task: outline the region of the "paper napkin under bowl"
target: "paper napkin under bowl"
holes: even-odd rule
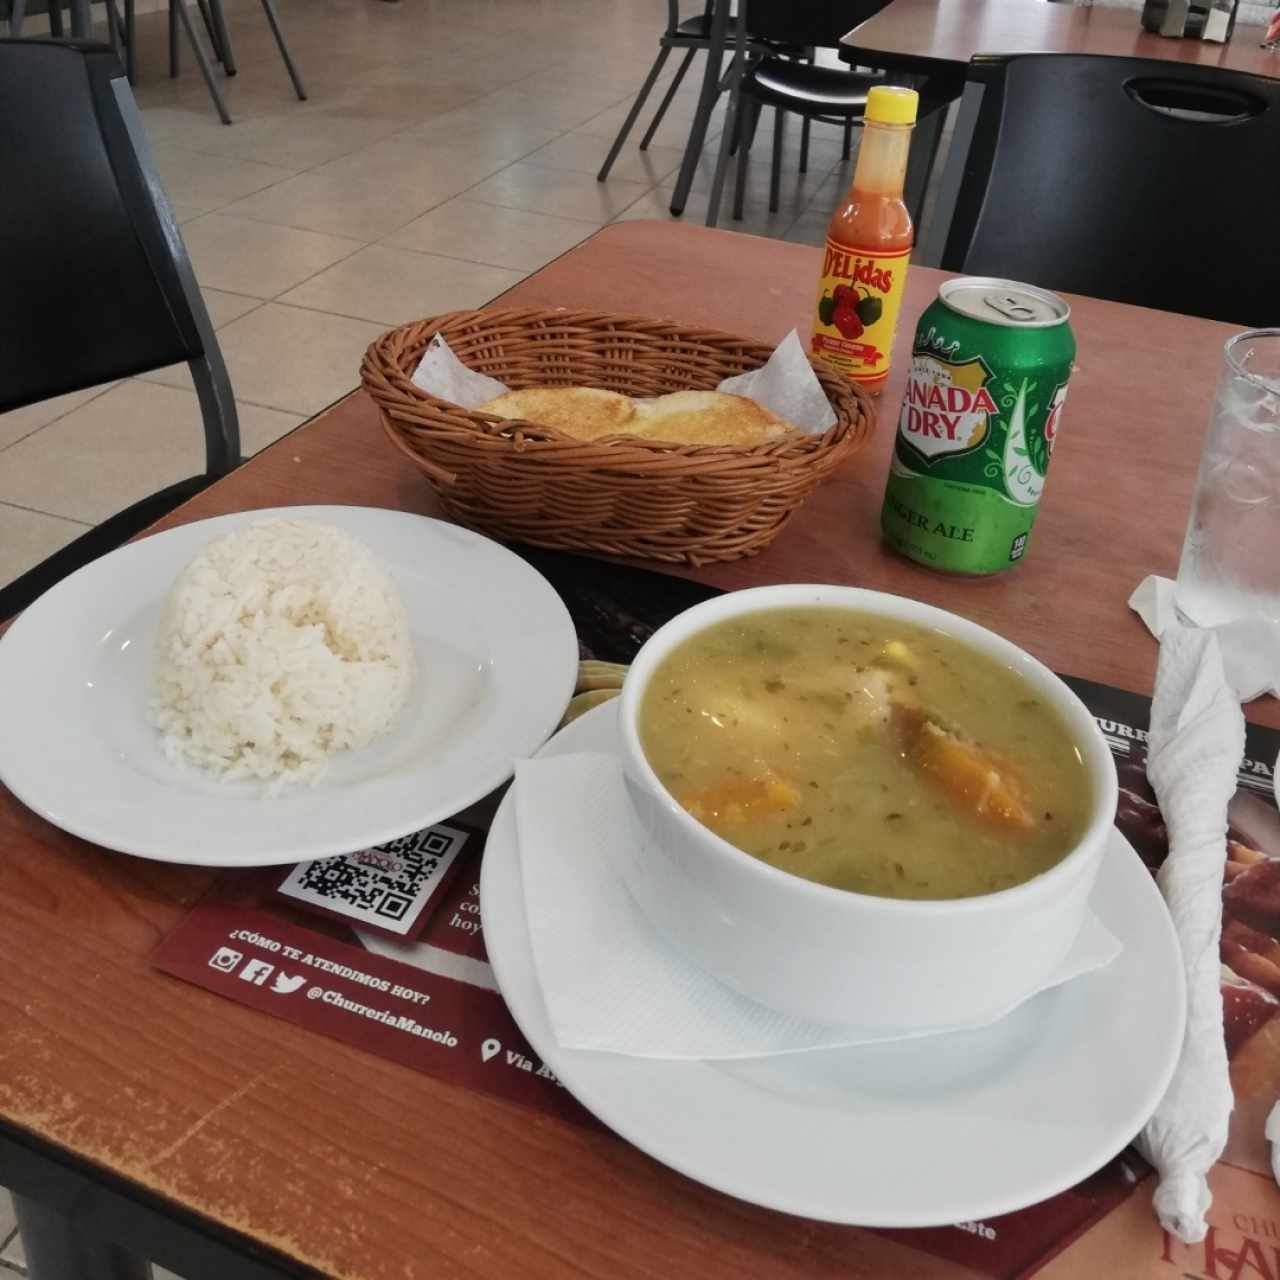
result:
[[[562,1047],[668,1059],[727,1059],[791,1053],[917,1037],[935,1032],[917,1029],[895,1033],[816,1023],[771,1009],[734,992],[667,944],[633,902],[620,870],[632,826],[618,758],[601,752],[548,756],[517,764],[515,798],[520,862],[535,969],[556,1040]],[[1090,914],[1073,948],[1041,991],[1108,964],[1121,950],[1119,941]]]

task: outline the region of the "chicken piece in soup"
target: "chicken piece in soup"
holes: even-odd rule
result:
[[[638,716],[642,749],[661,782],[690,814],[737,847],[785,871],[837,888],[894,898],[945,899],[987,894],[1024,882],[1056,864],[1074,847],[1087,825],[1090,785],[1082,755],[1060,715],[1021,675],[942,632],[834,606],[762,610],[707,627],[673,650],[651,675]]]

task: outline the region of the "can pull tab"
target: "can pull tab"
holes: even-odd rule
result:
[[[1022,323],[1032,321],[1038,318],[1036,310],[1013,295],[993,292],[983,296],[984,303],[998,313],[1012,321]]]

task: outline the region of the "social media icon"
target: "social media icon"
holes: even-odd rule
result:
[[[228,947],[220,947],[208,961],[209,966],[227,973],[232,973],[243,958],[242,953]]]
[[[482,1060],[487,1062],[495,1056],[502,1048],[500,1041],[495,1038],[489,1038],[482,1043],[481,1050]]]
[[[305,975],[292,976],[282,971],[277,973],[270,988],[274,993],[287,994],[294,992],[305,982]]]
[[[274,965],[254,958],[246,964],[239,974],[239,978],[244,981],[253,983],[257,985],[262,985],[274,970]]]

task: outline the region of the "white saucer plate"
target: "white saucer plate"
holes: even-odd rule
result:
[[[454,814],[510,778],[516,760],[539,746],[556,725],[574,688],[577,640],[568,612],[551,586],[521,558],[487,538],[445,522],[391,510],[336,506],[304,506],[244,512],[183,525],[127,545],[74,573],[35,602],[0,639],[0,779],[20,800],[54,824],[106,848],[164,861],[233,867],[285,863],[359,850],[407,834]],[[273,515],[334,524],[365,542],[392,575],[406,603],[420,673],[397,729],[363,749],[337,754],[315,785],[299,784],[270,798],[262,781],[225,782],[167,758],[147,714],[154,676],[154,639],[163,604],[177,573],[213,538]]]
[[[653,1157],[696,1180],[749,1202],[816,1219],[864,1226],[921,1227],[982,1220],[1037,1203],[1082,1181],[1125,1147],[1148,1119],[1168,1085],[1184,1035],[1185,1001],[1179,950],[1167,911],[1148,870],[1119,832],[1105,856],[1090,907],[1125,947],[1109,967],[1039,995],[991,1028],[893,1043],[732,1062],[655,1060],[560,1048],[552,1033],[535,973],[525,912],[513,796],[507,795],[491,828],[483,863],[480,901],[487,950],[503,995],[530,1044],[576,1098],[612,1129]],[[543,754],[617,750],[616,705],[610,704],[584,715],[546,744]]]

